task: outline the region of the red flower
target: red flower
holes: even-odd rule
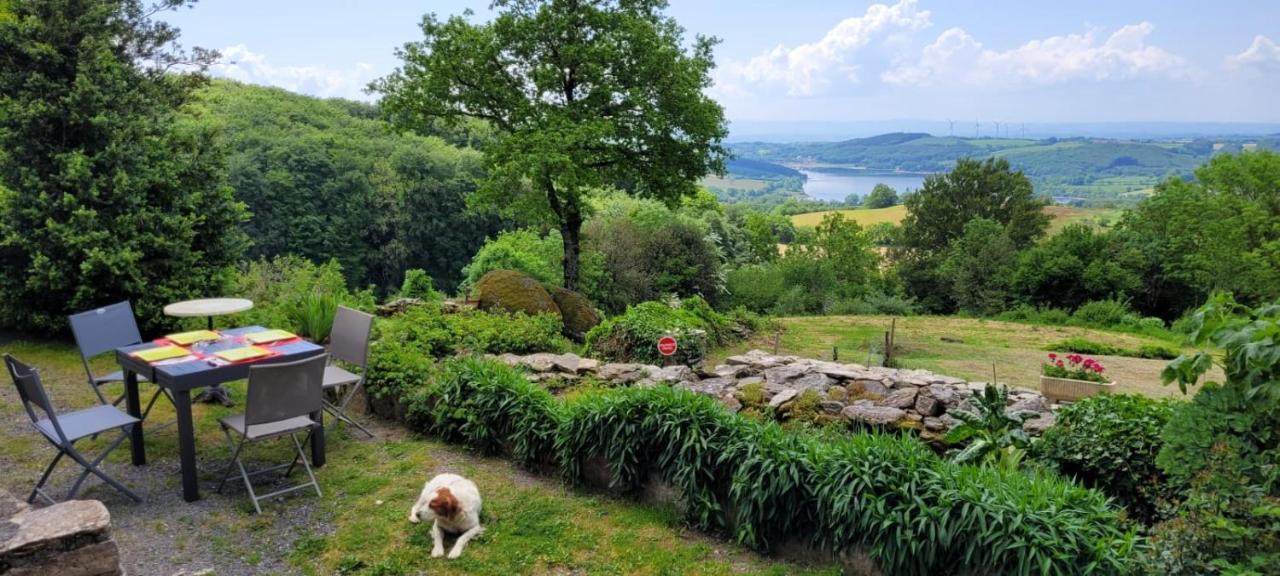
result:
[[[1057,359],[1057,355],[1054,353],[1049,353],[1048,356],[1051,360],[1055,360]]]
[[[1060,360],[1059,359],[1056,363],[1057,366],[1061,368],[1062,367],[1064,366],[1063,362]]]

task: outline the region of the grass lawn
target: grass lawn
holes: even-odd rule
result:
[[[701,181],[703,185],[711,188],[728,189],[733,189],[733,188],[751,191],[761,190],[768,186],[770,182],[763,180],[740,178],[724,178],[717,176],[708,176]]]
[[[1170,345],[1170,343],[1141,336],[1075,327],[1046,326],[954,317],[915,316],[898,318],[896,332],[897,357],[903,367],[922,368],[975,381],[992,381],[993,363],[999,381],[1014,386],[1037,389],[1041,363],[1045,357],[1044,346],[1069,338],[1079,337],[1132,350],[1145,343]],[[870,342],[875,342],[878,351],[892,319],[886,316],[782,317],[779,353],[830,359],[835,346],[842,362],[868,363]],[[1115,380],[1119,391],[1157,397],[1181,395],[1176,386],[1162,386],[1159,374],[1168,361],[1106,356],[1096,356]],[[727,356],[755,348],[772,350],[774,334],[759,334],[750,341],[715,351],[710,361],[713,365]]]
[[[237,408],[197,405],[195,415],[203,500],[190,504],[180,499],[175,429],[161,425],[173,420],[172,407],[162,399],[147,421],[148,466],[130,466],[127,443],[115,451],[104,468],[146,499],[138,505],[92,479],[82,497],[102,499],[112,513],[114,532],[130,574],[167,574],[211,568],[218,576],[245,574],[370,575],[429,574],[708,574],[834,574],[834,569],[818,569],[762,557],[736,545],[686,530],[673,510],[565,486],[555,478],[531,474],[502,459],[486,458],[406,432],[397,426],[371,423],[379,438],[372,440],[341,430],[328,436],[328,465],[316,471],[324,496],[303,492],[263,504],[264,514],[255,515],[238,479],[220,496],[213,491],[229,456],[216,419],[243,409],[244,382],[230,385]],[[488,532],[471,542],[461,560],[430,559],[430,525],[408,523],[407,514],[427,478],[445,471],[460,473],[476,481],[484,498],[483,520]],[[0,487],[25,497],[54,452],[30,429],[11,382],[0,385]],[[0,348],[40,368],[54,402],[65,409],[90,407],[95,401],[73,348],[67,344],[9,341]],[[250,469],[288,460],[285,441],[250,449]],[[64,462],[52,482],[57,494],[64,494],[76,472]],[[111,440],[105,437],[78,445],[92,454]],[[105,371],[113,362],[103,357],[98,366]],[[144,384],[144,395],[155,389]]]

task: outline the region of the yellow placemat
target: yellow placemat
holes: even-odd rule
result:
[[[189,354],[187,350],[178,346],[162,346],[136,352],[132,354],[135,357],[147,362],[152,362],[185,356]]]
[[[255,346],[244,347],[226,350],[215,353],[215,356],[230,362],[234,362],[269,355],[271,351]]]
[[[199,330],[167,335],[165,338],[176,344],[183,345],[188,345],[196,342],[217,340],[221,338],[218,333],[208,330]]]
[[[256,344],[260,344],[295,338],[296,334],[280,329],[274,329],[261,332],[252,333],[245,335],[245,339],[250,342]]]

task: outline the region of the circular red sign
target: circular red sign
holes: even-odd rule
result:
[[[668,336],[661,337],[658,342],[658,351],[665,356],[671,356],[678,350],[677,341],[674,337]]]

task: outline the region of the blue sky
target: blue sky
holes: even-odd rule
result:
[[[1239,0],[1193,1],[1116,0],[1102,1],[928,0],[836,1],[672,0],[669,12],[690,32],[718,36],[716,85],[711,91],[734,121],[839,122],[907,119],[1018,122],[1212,121],[1280,123],[1280,2]],[[418,23],[426,11],[448,16],[471,7],[484,19],[489,1],[325,0],[204,0],[193,8],[165,16],[183,30],[183,44],[219,49],[225,56],[213,73],[250,82],[280,86],[307,94],[365,99],[364,84],[396,68],[395,47],[420,38]]]

